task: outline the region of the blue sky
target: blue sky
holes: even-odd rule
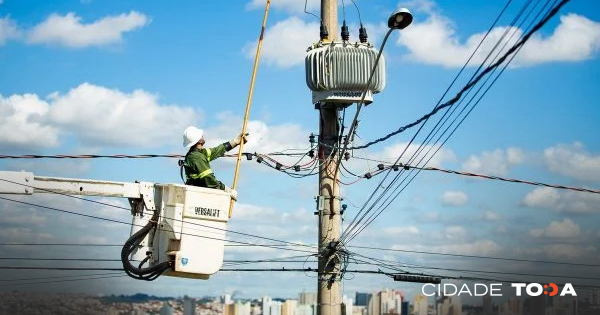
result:
[[[0,0],[0,154],[104,154],[183,153],[180,134],[188,124],[205,128],[208,144],[217,144],[239,133],[251,74],[254,51],[264,7],[263,1],[200,2],[122,1],[30,1]],[[597,138],[600,115],[598,82],[600,74],[600,5],[595,0],[572,1],[529,42],[482,101],[432,161],[433,166],[592,188],[600,187],[600,143]],[[600,200],[597,196],[508,183],[476,180],[424,171],[369,228],[352,242],[357,245],[438,252],[575,262],[598,260]],[[356,0],[371,40],[379,47],[389,12],[406,5],[416,16],[411,27],[392,35],[386,46],[387,88],[362,112],[358,135],[365,140],[376,139],[430,111],[505,3],[470,1],[413,1],[409,2]],[[281,0],[272,2],[252,106],[248,149],[263,153],[293,148],[307,149],[309,132],[318,132],[318,118],[304,80],[303,58],[306,47],[318,39],[318,20],[304,13],[301,1]],[[316,243],[316,219],[313,215],[316,177],[293,179],[254,163],[242,163],[239,191],[240,200],[230,224],[232,230],[309,244]],[[272,295],[293,297],[299,290],[316,290],[314,279],[303,275],[222,273],[205,282],[167,278],[148,284],[126,279],[88,281],[87,291],[98,293],[122,293],[145,292],[164,295],[212,295],[241,290],[244,296]],[[1,202],[1,240],[38,242],[75,240],[119,244],[127,238],[129,228]],[[1,160],[0,170],[30,170],[40,175],[76,177],[125,181],[179,182],[179,174],[175,159],[145,160]],[[478,260],[450,260],[445,257],[360,251],[373,257],[433,266],[529,270],[535,266],[497,266]],[[34,196],[21,199],[129,221],[127,213],[54,196]],[[11,256],[46,257],[118,257],[118,251],[68,248],[8,251]],[[404,148],[413,130],[359,152],[355,156],[393,161]],[[359,276],[344,283],[345,294],[391,286],[412,293],[418,286],[394,283],[384,277]],[[376,177],[341,190],[349,204],[362,205],[380,179]],[[257,259],[296,255],[286,251],[232,248],[226,251],[226,259]],[[213,165],[220,180],[232,183],[232,160],[222,160]],[[355,8],[346,3],[346,17],[354,42],[359,24]],[[456,93],[483,59],[480,53],[450,93]],[[499,22],[500,27],[508,25],[524,1],[516,1]],[[347,165],[358,174],[375,165],[353,158]],[[497,28],[490,34],[490,44],[497,40],[503,28]],[[310,0],[308,8],[318,15],[318,2]],[[350,205],[346,221],[358,210]],[[349,108],[347,118],[354,114],[354,108]],[[124,206],[125,200],[110,200]]]

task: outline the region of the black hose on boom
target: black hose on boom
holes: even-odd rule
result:
[[[147,224],[141,229],[132,235],[130,237],[125,243],[121,252],[121,262],[122,260],[124,270],[126,274],[135,279],[150,281],[154,280],[160,276],[163,272],[172,267],[172,262],[163,262],[154,266],[145,268],[142,267],[145,262],[149,259],[149,256],[140,263],[138,267],[134,266],[131,262],[129,258],[131,254],[151,231],[156,228],[159,215],[159,211],[155,210],[154,214]]]

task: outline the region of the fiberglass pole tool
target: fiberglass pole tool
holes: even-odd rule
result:
[[[246,133],[249,114],[252,98],[256,74],[260,57],[260,53],[262,45],[268,13],[269,8],[270,4],[270,0],[267,0],[260,34],[257,46],[253,69],[246,107],[242,129],[241,135]],[[232,189],[235,190],[237,189],[237,185],[239,170],[243,149],[244,142],[243,139],[240,143],[237,158]],[[231,217],[234,203],[234,199],[231,199],[230,203],[229,212],[229,217]]]

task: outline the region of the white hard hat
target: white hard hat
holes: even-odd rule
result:
[[[184,130],[183,137],[183,145],[185,148],[189,148],[196,144],[203,136],[204,132],[202,129],[197,128],[193,126],[189,126]]]

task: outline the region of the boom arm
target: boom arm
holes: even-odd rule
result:
[[[71,195],[98,196],[128,198],[131,200],[142,200],[148,210],[152,211],[155,209],[154,200],[154,183],[142,182],[131,183],[123,182],[68,178],[37,176],[30,172],[20,172],[0,171],[0,194],[13,194],[30,195],[36,193],[53,193]],[[138,211],[132,209],[133,214]]]

